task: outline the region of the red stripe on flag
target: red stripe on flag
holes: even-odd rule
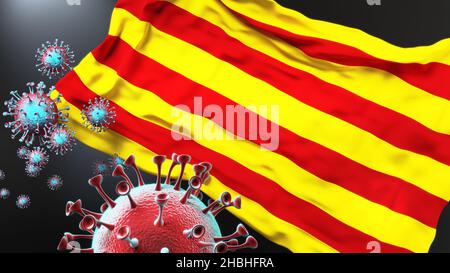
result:
[[[343,187],[374,202],[384,205],[397,212],[408,215],[432,227],[436,226],[442,209],[446,206],[447,202],[426,192],[415,186],[397,178],[370,169],[316,143],[303,138],[281,127],[279,148],[276,152],[288,158],[302,168],[327,181],[334,183]],[[218,105],[224,110],[227,105],[237,105],[233,101],[203,86],[198,84],[150,59],[134,50],[122,40],[116,37],[109,36],[99,47],[92,52],[97,61],[112,68],[122,77],[134,85],[144,89],[150,90],[171,105],[177,105],[182,104],[194,109],[193,96],[201,96],[204,105]],[[231,133],[247,139],[250,134],[248,125],[243,135],[236,130],[232,130]],[[421,200],[423,205],[417,207],[417,200]],[[260,140],[251,140],[258,144],[264,143]],[[249,115],[245,124],[249,124]],[[223,124],[227,124],[226,116]],[[272,124],[268,128],[274,128]]]
[[[255,20],[237,12],[230,10],[251,26],[269,33],[293,45],[312,57],[348,66],[361,66],[370,67],[386,71],[400,78],[406,82],[427,92],[446,99],[450,100],[450,66],[441,63],[431,62],[426,64],[414,63],[401,63],[380,59],[370,55],[356,48],[343,44],[323,39],[299,35],[287,31]]]
[[[138,118],[132,115],[119,106],[112,102],[116,109],[117,116],[116,123],[111,129],[125,137],[142,145],[159,154],[184,153],[192,155],[194,162],[207,161],[211,162],[214,166],[212,174],[227,186],[258,203],[274,215],[302,229],[340,252],[365,252],[367,243],[376,239],[353,228],[341,222],[309,203],[295,197],[275,183],[220,154],[201,146],[193,141],[175,141],[172,137],[170,131],[151,123]],[[83,84],[78,76],[72,71],[62,80],[57,83],[57,90],[64,94],[64,98],[79,109],[90,100],[98,96]],[[381,243],[382,252],[409,252],[411,251],[385,243]]]

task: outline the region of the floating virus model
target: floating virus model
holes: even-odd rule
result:
[[[92,167],[94,176],[95,175],[101,175],[105,176],[110,174],[110,168],[107,162],[99,160],[94,162]]]
[[[21,209],[25,209],[29,207],[31,203],[31,200],[29,196],[23,194],[18,196],[16,202],[16,206]]]
[[[9,190],[5,188],[1,188],[0,191],[0,199],[8,199],[10,195],[10,191]]]
[[[69,109],[68,107],[58,110],[57,105],[60,101],[60,95],[56,98],[52,100],[50,94],[53,88],[52,87],[48,93],[43,92],[46,88],[45,83],[41,82],[36,85],[35,83],[28,83],[27,85],[30,92],[19,95],[19,91],[11,91],[12,98],[4,103],[8,107],[8,112],[4,112],[3,115],[12,117],[14,121],[5,123],[5,127],[11,129],[13,139],[21,133],[20,142],[25,142],[27,146],[31,145],[37,139],[39,139],[40,143],[43,143],[43,137],[49,130],[53,126],[60,122],[67,122],[68,114],[62,112]]]
[[[76,144],[74,136],[74,131],[62,125],[57,125],[52,127],[46,135],[44,143],[46,144],[48,149],[52,151],[57,155],[63,155],[68,152],[72,150],[74,145]]]
[[[0,169],[0,181],[5,180],[6,176],[6,175],[5,171],[4,171]]]
[[[203,183],[208,182],[211,164],[204,162],[193,165],[195,175],[189,181],[188,190],[181,189],[182,177],[186,166],[190,161],[190,156],[174,154],[167,178],[162,184],[161,177],[161,169],[166,156],[156,156],[153,160],[157,167],[158,173],[155,184],[145,184],[135,162],[135,157],[131,156],[125,161],[125,165],[133,168],[137,175],[138,185],[133,184],[121,165],[115,168],[113,176],[121,177],[122,181],[117,184],[116,191],[119,196],[115,201],[107,195],[102,187],[103,176],[99,175],[90,179],[89,184],[97,190],[105,202],[101,207],[102,214],[83,209],[81,199],[74,202],[69,201],[66,206],[66,215],[79,214],[82,218],[79,227],[90,234],[74,235],[70,233],[65,233],[58,246],[58,250],[72,252],[121,253],[166,253],[170,252],[179,253],[221,253],[246,248],[257,248],[257,241],[251,236],[243,225],[239,224],[235,232],[227,236],[222,236],[215,216],[228,207],[241,208],[241,197],[232,198],[228,192],[224,192],[218,200],[211,202],[206,207],[197,196]],[[92,246],[87,249],[76,248],[71,242],[79,239],[92,239]],[[180,175],[173,186],[169,177],[172,170],[176,165],[180,165]],[[242,243],[237,240],[241,237],[245,237]]]
[[[29,151],[29,152],[27,156],[28,164],[34,165],[41,168],[48,164],[49,158],[46,151],[42,148],[40,147],[36,147]]]
[[[62,41],[58,41],[56,38],[53,43],[48,41],[39,48],[35,56],[37,60],[36,68],[37,66],[39,71],[44,75],[50,78],[58,76],[63,73],[72,69],[71,64],[75,62],[74,59],[74,55],[69,46]]]
[[[28,153],[29,153],[29,149],[27,148],[28,147],[22,146],[18,148],[17,152],[17,156],[21,159],[27,159]]]
[[[111,169],[114,169],[116,166],[121,165],[122,167],[126,167],[124,163],[125,163],[125,159],[124,161],[118,154],[114,154],[110,159],[110,165]]]
[[[85,126],[91,130],[95,132],[102,132],[107,130],[111,125],[115,123],[116,115],[114,106],[111,106],[109,100],[100,97],[96,97],[93,101],[89,100],[88,104],[83,106],[82,114],[82,118]]]
[[[61,177],[57,175],[53,175],[47,180],[47,184],[50,190],[55,191],[59,190],[63,185],[63,181]]]
[[[40,174],[41,170],[42,169],[38,166],[33,164],[27,163],[25,166],[25,170],[26,174],[30,177],[36,177]]]

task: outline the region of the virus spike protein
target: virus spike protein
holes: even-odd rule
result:
[[[223,237],[215,217],[217,211],[232,206],[240,209],[240,198],[236,197],[233,201],[230,193],[225,193],[208,207],[193,193],[197,192],[208,177],[211,166],[202,164],[202,168],[194,166],[196,173],[189,181],[188,191],[178,188],[182,182],[176,181],[177,190],[171,182],[161,183],[161,175],[158,171],[157,183],[151,184],[146,184],[142,181],[138,181],[137,185],[133,185],[120,164],[114,171],[112,175],[122,178],[115,190],[119,197],[114,200],[107,195],[102,187],[103,176],[99,175],[89,180],[89,184],[96,189],[106,203],[102,207],[102,214],[92,212],[82,209],[80,199],[76,202],[68,202],[66,209],[66,216],[76,213],[81,216],[80,228],[88,232],[83,238],[88,239],[92,237],[92,245],[88,252],[105,253],[208,253],[214,252],[219,253],[246,248],[257,248],[257,241],[248,232],[243,225],[239,224],[235,232]],[[58,250],[71,252],[74,248],[68,243],[74,239],[67,232],[61,240]],[[186,155],[176,156],[177,160],[176,164],[186,165],[191,158]],[[154,160],[159,169],[163,163],[163,156],[157,156]],[[239,244],[238,238],[245,237],[245,241]]]

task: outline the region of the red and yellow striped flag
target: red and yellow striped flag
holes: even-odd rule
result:
[[[76,129],[78,140],[106,153],[135,154],[146,171],[156,172],[149,158],[156,154],[186,153],[192,155],[194,163],[207,160],[213,164],[213,179],[203,190],[214,199],[224,190],[243,197],[243,210],[229,210],[269,239],[295,252],[367,252],[367,244],[378,240],[382,252],[427,252],[434,238],[439,216],[450,197],[450,40],[445,40],[429,47],[399,48],[357,30],[307,18],[299,13],[282,7],[272,0],[119,0],[113,13],[108,38],[57,84],[57,89],[71,106],[70,125]],[[279,119],[274,119],[270,113],[256,109],[252,111],[273,126],[279,126],[279,147],[273,152],[259,148],[260,140],[249,139],[246,132],[230,131],[214,123],[218,133],[245,137],[237,140],[224,140],[195,137],[191,140],[176,141],[172,136],[172,127],[178,122],[172,111],[177,104],[193,107],[194,97],[201,97],[204,105],[218,105],[224,109],[228,105],[278,105],[280,113]],[[95,134],[83,127],[80,112],[82,105],[97,96],[102,96],[112,101],[117,110],[117,122],[107,133]],[[211,126],[210,117],[189,113],[190,119],[204,126]]]

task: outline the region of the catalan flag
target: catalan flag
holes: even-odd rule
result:
[[[272,241],[294,252],[366,252],[371,242],[379,242],[381,252],[427,252],[435,236],[438,219],[450,196],[450,39],[430,46],[411,48],[399,48],[358,30],[322,21],[312,20],[295,11],[282,7],[272,0],[119,0],[113,12],[109,34],[105,41],[82,60],[80,64],[57,84],[56,90],[64,95],[65,103],[71,105],[70,124],[76,131],[79,140],[95,149],[124,156],[135,154],[141,166],[151,173],[157,171],[149,159],[156,154],[186,153],[192,155],[194,164],[206,160],[213,164],[212,179],[203,189],[210,197],[217,198],[224,189],[235,195],[241,195],[243,210],[229,210]],[[188,112],[178,105],[193,106],[196,97],[200,97],[204,105],[215,105],[224,109],[228,106],[279,105],[279,118],[257,108],[250,111],[279,131],[279,145],[275,150],[260,149],[261,140],[248,137],[249,131],[229,130],[208,115]],[[82,125],[81,109],[89,100],[99,96],[109,99],[116,108],[117,121],[107,133],[93,134]],[[233,140],[195,137],[183,140],[173,139],[173,128],[178,121],[173,110],[187,113],[190,119],[181,125],[188,127],[191,120],[203,126],[213,126],[219,135],[240,136]]]

